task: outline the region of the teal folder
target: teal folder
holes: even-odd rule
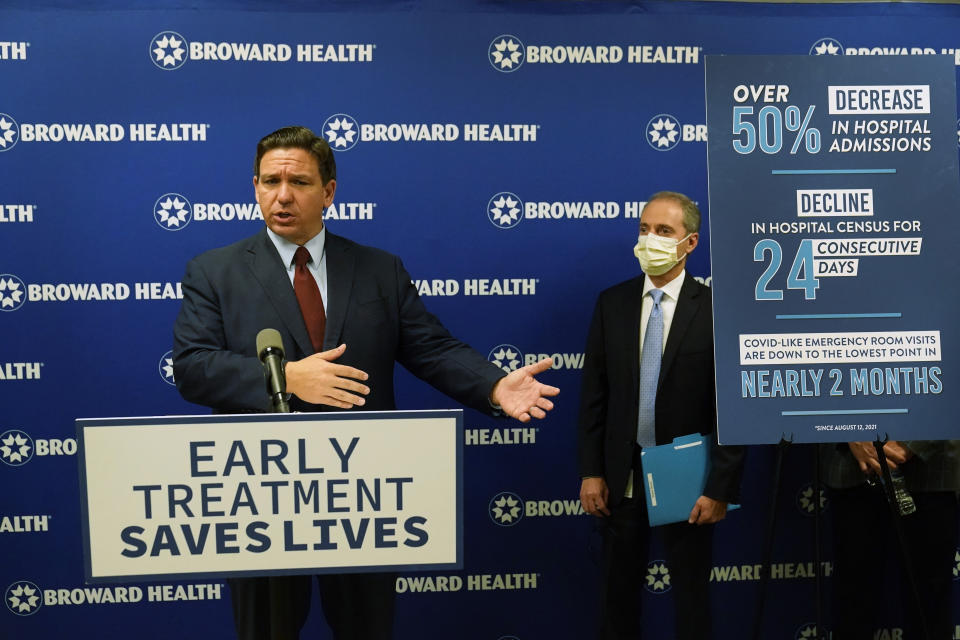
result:
[[[645,448],[641,452],[641,461],[644,491],[648,510],[649,525],[653,526],[687,521],[697,499],[702,495],[709,467],[709,450],[711,443],[709,438],[700,434],[692,434],[676,438],[671,444]],[[728,511],[740,506],[729,504]]]

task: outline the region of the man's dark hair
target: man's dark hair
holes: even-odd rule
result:
[[[254,168],[254,177],[259,177],[261,160],[264,154],[271,150],[285,148],[298,148],[306,150],[316,158],[323,183],[336,179],[336,165],[333,153],[328,143],[322,138],[317,136],[310,129],[300,126],[288,126],[277,130],[264,137],[258,142]]]

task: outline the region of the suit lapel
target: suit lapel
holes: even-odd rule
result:
[[[701,304],[700,290],[695,281],[689,274],[685,274],[661,362],[658,384],[658,392],[666,373],[670,369],[689,326]]]
[[[633,289],[629,293],[628,298],[625,302],[626,308],[630,309],[629,323],[624,327],[628,333],[623,342],[627,350],[626,352],[630,360],[630,370],[632,378],[632,387],[639,398],[640,339],[640,331],[642,315],[642,300],[645,275],[636,279]]]
[[[342,334],[346,316],[354,277],[355,257],[351,251],[348,243],[342,238],[333,234],[328,229],[325,243],[328,299],[326,304],[327,314],[327,320],[324,344],[324,351],[338,346]]]
[[[308,355],[314,352],[287,272],[265,229],[254,238],[246,252],[247,265],[278,313],[288,333],[292,335],[300,351]]]

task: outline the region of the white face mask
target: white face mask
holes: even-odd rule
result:
[[[674,267],[680,260],[677,254],[677,246],[693,234],[689,234],[680,240],[658,236],[652,233],[639,236],[638,241],[634,248],[634,254],[638,260],[644,273],[651,275],[662,275]]]

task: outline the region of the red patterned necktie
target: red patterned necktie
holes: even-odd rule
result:
[[[296,251],[294,257],[295,268],[294,279],[294,289],[309,336],[316,353],[322,351],[325,330],[326,318],[320,291],[315,279],[306,266],[311,259],[309,251],[305,247],[299,246]]]

